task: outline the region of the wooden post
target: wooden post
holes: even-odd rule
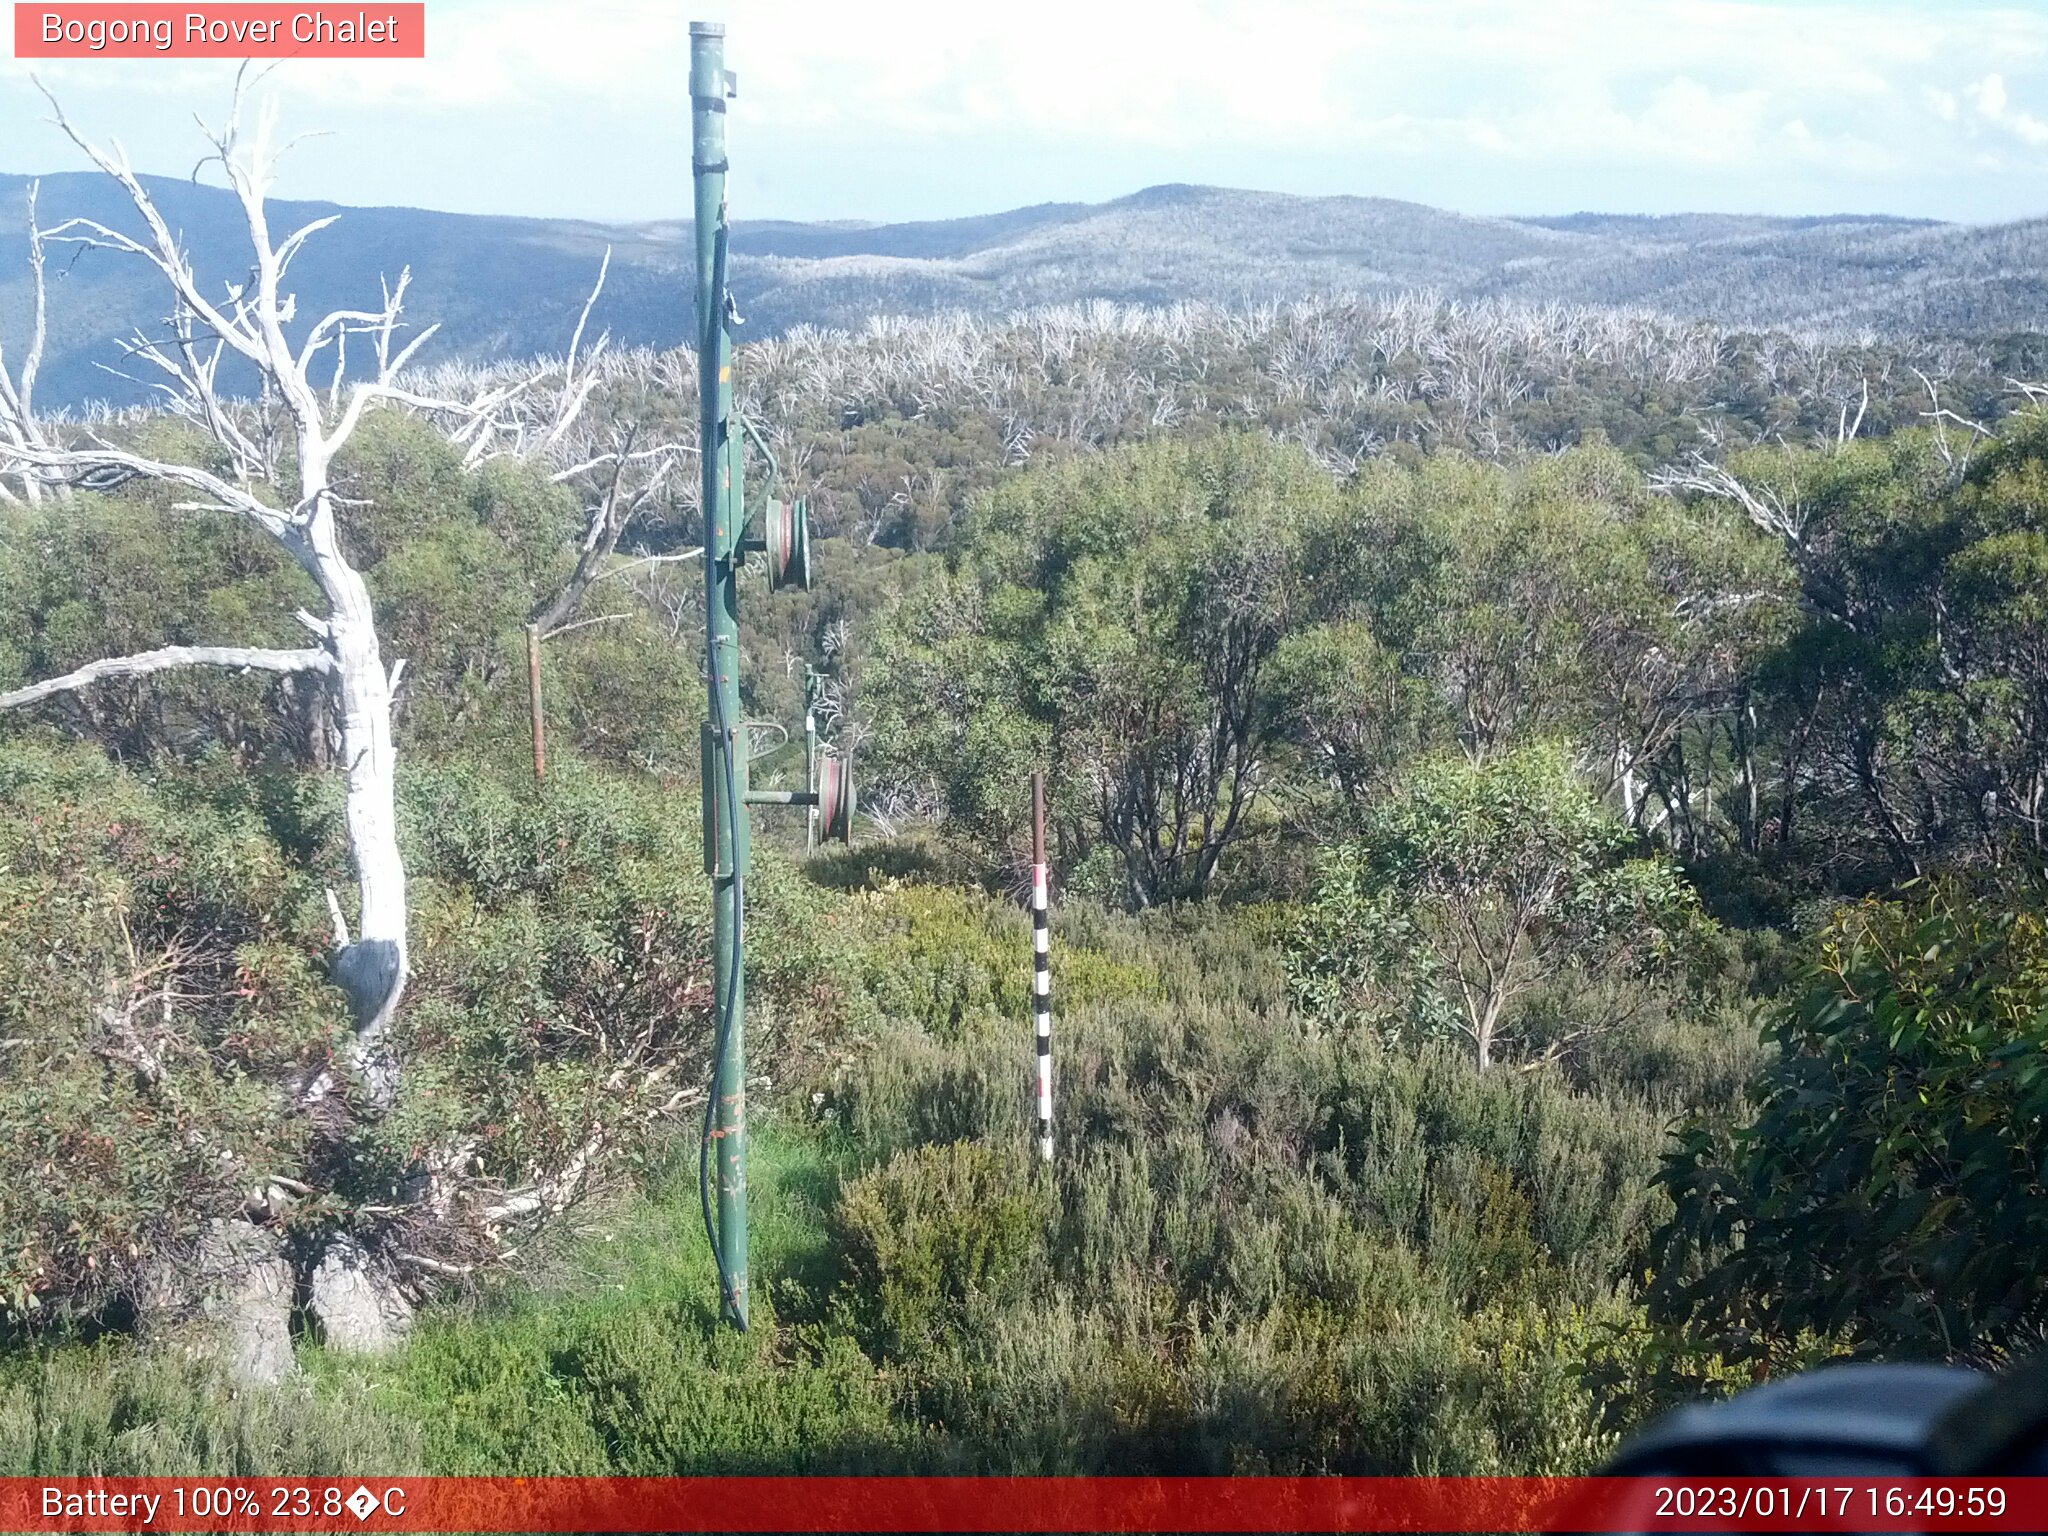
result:
[[[540,633],[538,622],[526,625],[528,675],[534,770],[537,783],[544,781],[546,768],[545,730],[541,676]]]
[[[1032,815],[1034,990],[1039,1146],[1041,1158],[1049,1164],[1053,1158],[1051,1031],[1049,949],[1049,878],[1046,858],[1044,780],[1042,771],[1031,776]]]

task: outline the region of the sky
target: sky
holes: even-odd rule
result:
[[[2048,0],[1055,0],[427,0],[428,57],[420,61],[288,61],[268,76],[288,130],[308,134],[281,168],[276,193],[344,202],[621,221],[675,217],[688,209],[687,21],[723,20],[739,93],[730,110],[735,217],[890,220],[953,217],[1048,201],[1102,201],[1160,182],[1195,182],[1299,193],[1395,196],[1478,214],[1709,210],[1775,213],[1878,212],[1984,222],[2048,214]],[[82,129],[121,141],[142,170],[189,175],[201,143],[191,118],[219,115],[232,66],[204,61],[62,61],[36,66]],[[0,171],[40,173],[79,167],[18,61],[0,59]]]

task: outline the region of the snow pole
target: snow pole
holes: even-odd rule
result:
[[[1049,1164],[1053,1158],[1050,964],[1049,960],[1049,873],[1046,859],[1044,777],[1041,771],[1031,775],[1032,817],[1032,910],[1034,965],[1033,995],[1036,1059],[1037,1113],[1040,1157]]]

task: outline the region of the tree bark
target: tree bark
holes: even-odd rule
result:
[[[407,964],[407,899],[405,873],[397,838],[395,752],[391,726],[391,678],[382,661],[373,608],[365,581],[339,550],[330,508],[322,505],[311,522],[308,565],[328,598],[327,646],[334,663],[346,788],[346,819],[358,883],[358,917],[353,941],[340,932],[333,974],[348,997],[357,1030],[351,1062],[362,1077],[373,1108],[388,1108],[396,1100],[401,1070],[387,1037],[405,983]],[[317,467],[324,496],[325,463]]]
[[[339,1353],[383,1354],[403,1343],[410,1333],[415,1312],[389,1265],[380,1261],[352,1237],[342,1236],[330,1242],[309,1279],[308,1308],[320,1328],[324,1344]]]
[[[143,1268],[136,1290],[139,1332],[146,1343],[222,1361],[237,1381],[255,1385],[275,1383],[296,1369],[290,1333],[295,1277],[275,1231],[239,1218],[213,1220],[195,1240],[178,1251],[154,1256]]]

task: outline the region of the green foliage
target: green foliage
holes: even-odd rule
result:
[[[947,1471],[1483,1471],[1585,1468],[1611,1443],[1576,1375],[1623,1315],[1610,1287],[1662,1211],[1647,1185],[1665,1115],[1648,1101],[1582,1096],[1554,1077],[1474,1073],[1446,1053],[1392,1054],[1363,1041],[1308,1037],[1286,1019],[1284,975],[1241,925],[1164,911],[1102,921],[1085,936],[1111,953],[1153,953],[1171,1000],[1135,996],[1061,1005],[1057,1025],[1059,1142],[1049,1226],[1020,1218],[1015,1269],[982,1256],[1007,1252],[1006,1199],[1039,1198],[1006,1158],[1028,1154],[1029,1035],[1019,1023],[1006,1043],[891,1032],[848,1068],[824,1108],[848,1150],[872,1171],[845,1189],[866,1223],[896,1244],[895,1274],[916,1277],[916,1303],[894,1330],[875,1320],[890,1269],[864,1256],[850,1290],[867,1308],[862,1340],[912,1390],[919,1419],[947,1425],[950,1439],[923,1452]],[[840,1259],[884,1246],[865,1232],[833,1246]],[[977,1272],[978,1261],[1011,1278],[972,1284],[937,1277]]]
[[[672,797],[658,786],[567,762],[539,790],[517,772],[500,777],[470,765],[424,766],[402,774],[400,810],[414,897],[413,979],[399,1027],[415,1064],[404,1103],[375,1132],[395,1178],[410,1148],[458,1137],[473,1142],[482,1167],[511,1181],[522,1168],[559,1166],[594,1126],[609,1126],[618,1153],[640,1155],[654,1108],[707,1069],[711,1002],[710,903],[697,820],[676,816]],[[827,924],[824,900],[764,851],[749,882],[750,991],[756,1000],[753,1035],[765,1059],[795,1062],[833,1036],[857,1003],[858,984]],[[807,1041],[788,1028],[800,1019]]]
[[[1052,804],[1067,862],[1080,863],[1098,846],[1114,851],[1128,898],[1136,906],[1207,890],[1227,849],[1248,830],[1261,764],[1276,736],[1263,679],[1279,643],[1307,600],[1304,560],[1310,530],[1335,515],[1335,486],[1306,456],[1257,438],[1224,437],[1154,444],[1052,466],[1004,483],[975,508],[952,562],[877,624],[863,683],[875,724],[873,759],[883,784],[923,802],[939,803],[987,846],[1018,831],[1020,784],[1033,761],[1050,764]]]
[[[1479,1301],[1568,1285],[1572,1295],[1597,1299],[1642,1241],[1663,1205],[1641,1178],[1654,1163],[1666,1121],[1653,1106],[1621,1097],[1606,1101],[1561,1090],[1544,1080],[1501,1074],[1476,1075],[1445,1051],[1403,1055],[1364,1050],[1348,1056],[1323,1095],[1324,1113],[1316,1132],[1324,1162],[1375,1229],[1420,1251],[1444,1279]]]
[[[1736,825],[1743,855],[1773,855],[1783,881],[1824,862],[1833,888],[1862,895],[1918,874],[2040,864],[2041,838],[2034,807],[2047,783],[2048,638],[2038,596],[2048,512],[2039,494],[2047,435],[2038,408],[2013,415],[1995,439],[1965,442],[1953,427],[1913,430],[1823,450],[1754,450],[1729,464],[1761,519],[1781,538],[1802,599],[1799,621],[1756,666],[1749,683],[1757,736],[1744,741],[1745,753],[1775,755],[1776,801]],[[1752,791],[1744,784],[1737,812],[1749,808]]]
[[[111,1339],[89,1346],[0,1358],[0,1476],[187,1477],[415,1475],[427,1469],[421,1426],[393,1408],[384,1396],[355,1383],[327,1393],[297,1383],[269,1391],[239,1390],[211,1368],[164,1354],[140,1354],[127,1342]]]
[[[1048,1212],[1045,1185],[1032,1186],[1016,1154],[1005,1156],[987,1146],[960,1142],[907,1149],[886,1164],[847,1184],[834,1217],[835,1238],[845,1272],[844,1295],[858,1335],[871,1350],[892,1355],[913,1354],[944,1335],[968,1330],[995,1308],[1027,1298],[1043,1262]]]
[[[536,604],[559,589],[574,562],[569,542],[581,523],[575,500],[537,467],[504,462],[466,473],[459,452],[423,423],[395,411],[369,414],[336,467],[337,483],[351,501],[340,517],[342,543],[371,586],[384,654],[407,662],[396,712],[408,752],[474,754],[481,740],[508,766],[528,752],[524,624]],[[64,673],[95,659],[174,644],[303,646],[293,610],[320,606],[309,579],[274,543],[236,518],[172,511],[178,492],[141,482],[114,493],[0,512],[0,688]],[[292,766],[321,765],[330,747],[325,693],[305,678],[244,677],[202,668],[104,684],[40,704],[32,714],[132,758],[192,757],[213,747]],[[640,603],[599,607],[588,614],[606,621],[555,637],[546,645],[546,693],[557,749],[643,769],[692,772],[702,691],[663,625]],[[137,450],[192,462],[206,454],[183,430],[152,421],[138,429]]]
[[[150,782],[87,751],[16,746],[0,754],[0,1056],[0,1326],[10,1331],[95,1314],[122,1299],[140,1263],[216,1216],[239,1213],[249,1190],[275,1174],[305,1180],[311,1130],[290,1108],[290,1084],[337,1064],[347,1015],[320,962],[328,949],[322,886],[346,884],[339,806],[326,778],[252,776],[220,763]],[[658,786],[568,764],[551,777],[546,794],[475,764],[417,767],[401,775],[401,833],[414,876],[413,975],[398,1026],[409,1063],[406,1092],[391,1114],[355,1129],[347,1168],[325,1167],[289,1222],[308,1236],[361,1205],[386,1205],[426,1145],[466,1144],[479,1175],[512,1186],[570,1156],[597,1125],[620,1160],[644,1158],[664,1123],[650,1113],[702,1069],[709,1043],[708,907],[697,829]],[[764,854],[751,887],[760,1044],[801,1064],[868,1004],[818,892]]]
[[[466,1307],[428,1315],[404,1355],[382,1363],[304,1354],[305,1377],[272,1389],[235,1388],[205,1370],[168,1356],[141,1356],[117,1341],[0,1358],[0,1475],[152,1475],[492,1474],[567,1475],[886,1470],[918,1432],[895,1415],[895,1390],[848,1338],[821,1339],[815,1349],[778,1335],[774,1307],[759,1297],[756,1334],[742,1340],[718,1324],[708,1303],[714,1276],[697,1224],[693,1161],[679,1179],[657,1169],[650,1181],[661,1198],[636,1198],[607,1210],[586,1244],[555,1254],[539,1285],[497,1286]],[[755,1142],[755,1253],[774,1273],[791,1274],[822,1239],[819,1210],[805,1194],[825,1170],[769,1131]]]
[[[1099,414],[1062,444],[1013,439],[976,413],[877,373],[819,441],[820,514],[934,555],[820,541],[821,590],[748,596],[749,712],[792,716],[798,674],[761,663],[831,645],[868,802],[917,833],[797,862],[764,824],[749,885],[751,1063],[758,1072],[755,1332],[719,1328],[697,1219],[693,1139],[670,1116],[706,1068],[710,981],[694,758],[702,706],[684,582],[650,598],[608,581],[544,652],[552,770],[531,782],[522,624],[568,570],[581,511],[545,474],[508,462],[474,472],[415,420],[376,416],[349,448],[344,540],[367,571],[389,657],[402,656],[400,816],[414,907],[402,1101],[314,1146],[287,1090],[336,1062],[344,1015],[324,975],[326,889],[350,885],[323,698],[304,681],[190,676],[107,685],[0,723],[0,1398],[0,1471],[291,1471],[366,1462],[449,1471],[1584,1471],[1611,1441],[1601,1410],[1846,1349],[1998,1357],[2048,1325],[2024,1257],[2040,1244],[2046,938],[2024,890],[2039,874],[2048,690],[2048,413],[2014,416],[1993,442],[1931,432],[1737,455],[1714,495],[1656,496],[1638,466],[1692,440],[1656,370],[1585,362],[1577,383],[1459,420],[1402,386],[1335,436],[1300,394],[1236,412],[1292,442],[1395,444],[1342,482],[1301,448],[1212,429],[1085,454],[1078,443],[1157,433],[1069,380],[1044,395]],[[380,1219],[432,1149],[457,1148],[486,1188],[559,1166],[599,1134],[612,1160],[577,1228],[534,1245],[528,1271],[429,1312],[408,1351],[374,1366],[303,1349],[309,1382],[240,1396],[177,1362],[59,1338],[117,1326],[138,1265],[278,1172],[316,1180],[281,1221],[291,1244]],[[0,507],[0,687],[169,640],[297,644],[303,576],[262,541],[133,486],[59,507]],[[1032,1161],[1029,925],[997,891],[1021,863],[1026,772],[1052,771],[1059,1161]],[[1961,867],[2008,894],[1870,903],[1832,922],[1778,1009],[1741,1130],[1719,1125],[1758,1062],[1730,1000],[1787,981],[1786,932],[1909,870]],[[1230,359],[1218,392],[1299,360],[1277,319]],[[1506,464],[1414,449],[1423,433],[1476,447],[1517,432],[1567,450]],[[1804,407],[1752,392],[1728,408],[1792,440]],[[1082,327],[1072,379],[1122,353]],[[181,428],[143,422],[139,440],[189,453]],[[756,764],[760,783],[792,783],[788,748]],[[1651,1183],[1674,1115],[1690,1122]]]
[[[1296,769],[1305,790],[1327,784],[1327,803],[1316,804],[1317,813],[1341,825],[1417,753],[1434,716],[1426,683],[1402,667],[1398,652],[1381,643],[1369,622],[1354,616],[1296,630],[1282,641],[1273,660],[1274,707],[1299,754]]]
[[[1126,915],[1075,905],[1056,934],[1062,971],[1095,978],[1061,991],[1059,1161],[1049,1176],[1029,1160],[1029,1010],[1007,1011],[1011,976],[1028,976],[1028,934],[1016,912],[963,892],[896,886],[809,912],[768,864],[757,919],[798,969],[769,995],[776,1021],[804,985],[853,985],[838,1050],[813,1056],[776,1044],[777,1087],[755,1143],[756,1325],[745,1339],[717,1327],[692,1175],[646,1165],[654,1194],[584,1214],[585,1237],[542,1258],[536,1285],[488,1289],[471,1308],[430,1313],[403,1356],[371,1367],[306,1353],[311,1385],[231,1402],[199,1382],[161,1457],[248,1469],[260,1452],[205,1450],[232,1415],[289,1416],[295,1465],[336,1444],[441,1472],[985,1471],[1503,1472],[1585,1470],[1612,1442],[1577,1374],[1628,1316],[1611,1286],[1659,1214],[1646,1183],[1663,1115],[1647,1098],[1586,1095],[1552,1075],[1476,1074],[1450,1056],[1305,1033],[1289,1019],[1286,974],[1258,935],[1275,919],[1194,908]],[[536,1096],[531,1036],[502,1022],[520,1016],[600,1025],[649,1015],[649,1002],[603,1003],[622,964],[615,935],[696,867],[667,868],[692,832],[657,826],[660,793],[568,774],[543,797],[472,770],[415,770],[406,784],[407,836],[424,898],[420,943],[422,1056],[446,1076],[448,1102],[478,1101],[495,1069],[498,1106],[524,1105],[532,1128],[583,1106]],[[22,1377],[44,1383],[20,1465],[57,1468],[69,1446],[127,1445],[98,1409],[50,1386],[77,1356],[63,1351]],[[954,948],[976,960],[993,1012],[929,1004],[947,989],[891,986]],[[271,823],[320,828],[319,808],[296,805]],[[818,1094],[813,1127],[786,1118]],[[491,1159],[510,1158],[511,1141],[485,1136]],[[586,1059],[558,1049],[557,1075]]]
[[[699,1223],[694,1152],[649,1169],[646,1191],[602,1210],[582,1242],[554,1249],[537,1282],[495,1285],[472,1308],[430,1319],[404,1356],[379,1366],[316,1360],[324,1385],[345,1390],[366,1376],[378,1396],[421,1425],[425,1453],[435,1470],[453,1474],[597,1475],[621,1471],[651,1475],[887,1471],[916,1431],[894,1416],[896,1394],[888,1381],[845,1335],[822,1336],[785,1325],[782,1308],[811,1309],[803,1283],[817,1268],[832,1172],[812,1146],[786,1137],[772,1116],[762,1116],[751,1144],[751,1248],[759,1273],[752,1333],[736,1337],[714,1314],[715,1274]]]
[[[296,647],[305,640],[290,613],[315,599],[311,582],[271,541],[237,519],[170,510],[180,496],[169,487],[136,485],[116,495],[0,507],[0,690],[68,672],[97,659],[178,643]],[[242,751],[288,751],[304,728],[288,682],[201,670],[101,684],[84,694],[57,698],[38,707],[37,714],[133,757],[210,742]],[[136,450],[192,458],[196,447],[182,431],[155,424],[141,434]]]
[[[1358,511],[1324,561],[1389,652],[1409,659],[1410,673],[1438,703],[1432,738],[1477,756],[1549,736],[1570,738],[1604,754],[1652,755],[1693,692],[1719,685],[1770,639],[1788,580],[1773,551],[1718,509],[1685,509],[1649,496],[1639,473],[1605,444],[1593,443],[1554,457],[1505,468],[1444,454],[1413,470],[1384,461],[1367,468],[1352,493]]]
[[[209,1215],[240,1208],[244,1186],[297,1164],[306,1134],[273,1084],[330,1060],[346,1014],[314,963],[316,897],[246,804],[154,793],[92,752],[13,746],[0,750],[0,1045],[0,1331],[92,1310],[119,1294],[147,1254],[181,1240]]]
[[[1814,943],[1811,959],[1766,1030],[1777,1056],[1753,1086],[1747,1121],[1731,1131],[1709,1122],[1689,1125],[1658,1176],[1678,1207],[1659,1237],[1663,1257],[1652,1298],[1656,1317],[1730,1357],[1780,1364],[1810,1336],[1839,1339],[1861,1351],[1985,1359],[2031,1348],[2048,1320],[2048,1291],[2029,1256],[2048,1230],[2042,1125],[2048,1112],[2048,936],[2040,917],[1939,888],[1896,902],[1869,902],[1843,913]]]
[[[885,1014],[948,1042],[987,1037],[1030,1017],[1032,973],[1018,958],[1030,953],[1030,916],[1019,906],[959,890],[912,886],[858,897],[841,920],[862,935],[864,977],[871,996]],[[1090,945],[1061,942],[1060,991],[1063,1007],[1116,998],[1158,994],[1161,982],[1149,966],[1119,960]]]
[[[1533,747],[1473,763],[1452,759],[1423,764],[1366,814],[1362,836],[1324,856],[1316,890],[1289,942],[1300,996],[1312,1010],[1333,1021],[1361,1020],[1389,1035],[1462,1033],[1485,1069],[1503,1044],[1524,1044],[1554,1055],[1628,1020],[1641,991],[1631,981],[1684,984],[1709,925],[1673,864],[1661,857],[1630,857],[1634,839],[1581,784],[1559,752]],[[1532,1040],[1524,1002],[1537,987],[1577,983],[1570,1005],[1547,1040]]]

